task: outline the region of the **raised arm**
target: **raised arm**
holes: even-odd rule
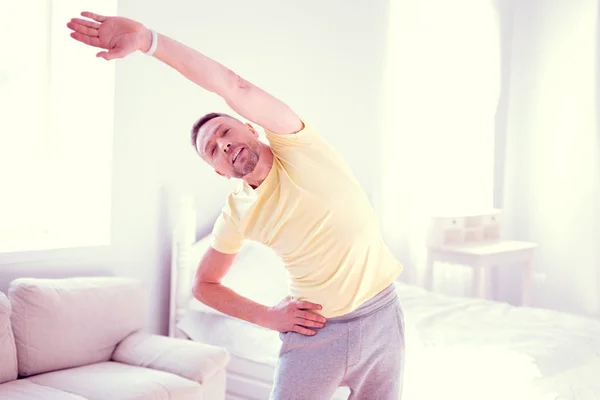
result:
[[[272,132],[282,134],[293,134],[303,129],[303,123],[290,107],[277,98],[244,79],[228,68],[203,54],[165,35],[157,33],[157,48],[152,56],[175,69],[187,78],[205,89],[222,97],[233,110],[244,118]],[[146,52],[152,45],[152,35],[150,30],[142,24],[133,20],[121,17],[108,17],[84,11],[81,15],[89,19],[74,18],[66,25],[75,32],[70,35],[80,42],[107,50],[96,55],[108,60],[124,57],[136,51]]]

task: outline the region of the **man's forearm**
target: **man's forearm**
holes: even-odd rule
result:
[[[158,45],[154,53],[154,57],[175,69],[187,78],[205,89],[214,93],[226,99],[229,91],[235,87],[236,83],[236,76],[230,69],[199,52],[167,36],[158,33]],[[145,52],[150,48],[152,40],[151,31],[144,27],[140,34],[140,42],[139,49]]]
[[[262,326],[269,309],[267,306],[259,304],[240,295],[234,291],[221,284],[213,283],[197,283],[194,289],[194,294],[195,298],[210,307],[223,313],[231,316],[257,325]]]
[[[272,132],[284,134],[298,132],[303,129],[304,124],[291,108],[277,98],[244,79],[228,68],[203,54],[173,39],[158,33],[158,40],[157,47],[154,53],[154,57],[175,69],[187,78],[205,89],[218,95],[238,114],[249,121]],[[142,26],[138,39],[137,49],[145,52],[151,47],[152,41],[151,31]]]

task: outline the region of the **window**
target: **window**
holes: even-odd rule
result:
[[[412,180],[427,196],[418,202],[431,209],[448,208],[455,210],[479,210],[492,207],[493,195],[495,116],[500,87],[500,41],[497,11],[490,0],[463,0],[452,2],[441,0],[403,0],[393,4],[390,40],[387,104],[389,108],[384,149],[387,153],[395,152],[400,148],[409,149],[401,160],[388,153],[388,174],[395,175],[400,168],[409,170]]]
[[[0,199],[0,253],[105,245],[109,243],[110,225],[111,163],[114,102],[114,64],[94,57],[98,49],[88,47],[73,40],[66,25],[69,19],[86,10],[112,15],[116,13],[116,0],[61,0],[46,2],[20,0],[0,3],[0,44],[3,50],[3,59],[0,67],[0,164],[2,192]]]
[[[500,92],[500,35],[498,11],[493,0],[398,0],[390,3],[389,39],[385,87],[386,91],[385,126],[382,143],[382,185],[380,203],[382,227],[387,241],[404,262],[411,264],[419,269],[423,264],[425,238],[428,218],[432,215],[456,215],[488,211],[493,207],[494,183],[494,167],[495,116]]]

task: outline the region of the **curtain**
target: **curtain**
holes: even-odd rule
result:
[[[598,122],[598,9],[598,0],[558,1],[529,0],[515,3],[513,13],[513,40],[511,44],[511,72],[505,158],[504,202],[503,207],[506,211],[506,229],[515,238],[539,242],[533,260],[536,282],[534,299],[537,305],[566,311],[598,316],[600,312],[600,216],[597,209],[600,202],[600,138]]]
[[[382,228],[387,243],[405,266],[404,281],[417,284],[423,284],[425,232],[429,216],[439,213],[453,213],[473,212],[492,209],[494,194],[494,160],[495,120],[500,92],[500,32],[498,14],[495,2],[487,0],[398,0],[390,3],[390,27],[385,88],[386,92],[385,126],[382,143],[382,188],[379,203]]]

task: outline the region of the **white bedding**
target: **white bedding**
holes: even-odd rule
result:
[[[506,304],[475,299],[452,297],[431,293],[416,287],[398,284],[397,289],[405,311],[407,351],[405,370],[404,400],[420,400],[444,398],[469,400],[494,399],[533,400],[600,399],[600,321],[588,319],[548,310],[514,307]],[[198,308],[189,311],[178,326],[194,340],[226,347],[232,354],[274,366],[280,346],[280,341],[276,333],[226,316],[206,312]]]
[[[537,398],[591,400],[600,398],[600,321],[550,310],[516,307],[507,304],[477,299],[446,296],[408,285],[397,285],[405,311],[408,327],[415,339],[412,344],[414,356],[427,353],[426,359],[444,360],[448,366],[486,376],[494,390],[502,390],[500,385],[513,382],[525,392],[525,387],[530,388],[531,398],[519,393],[518,399]],[[481,361],[480,369],[473,368],[476,359]],[[452,355],[456,356],[452,364]]]

